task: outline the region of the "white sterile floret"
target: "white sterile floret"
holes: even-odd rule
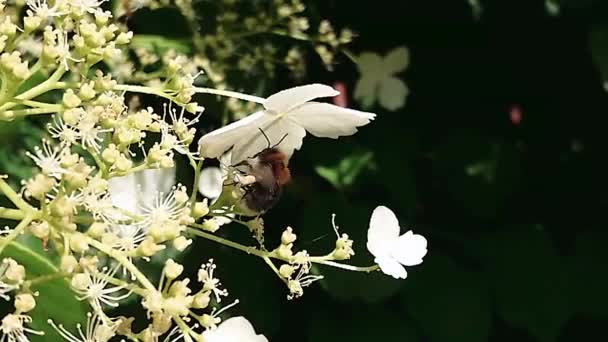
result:
[[[268,342],[268,340],[265,336],[260,334],[258,335],[249,321],[243,317],[233,317],[224,321],[215,329],[205,331],[202,335],[205,341],[210,342]]]
[[[382,272],[395,278],[406,279],[407,273],[403,266],[414,266],[423,262],[422,258],[427,254],[427,241],[422,235],[414,234],[411,230],[400,236],[400,228],[398,220],[393,212],[388,207],[380,206],[373,211],[368,232],[368,237],[367,248],[375,258],[375,261],[379,266]]]
[[[175,168],[169,168],[167,169],[151,169],[133,173],[125,176],[111,178],[108,182],[108,188],[113,204],[117,207],[128,211],[135,214],[141,213],[141,208],[153,205],[154,200],[158,193],[168,194],[175,182]]]
[[[221,194],[224,180],[227,174],[224,170],[218,167],[207,167],[202,170],[200,174],[199,183],[199,192],[204,196],[208,198],[213,199],[218,198]]]
[[[404,47],[398,47],[391,51],[383,58],[378,54],[370,52],[363,52],[357,59],[357,63],[361,76],[356,85],[354,95],[355,99],[361,102],[364,107],[368,108],[374,104],[377,100],[379,104],[387,110],[394,111],[404,106],[409,91],[405,83],[394,74],[404,71],[409,64],[409,51]]]
[[[267,136],[271,143],[280,143],[280,148],[289,158],[295,150],[300,149],[303,139],[307,132],[318,137],[336,138],[354,134],[358,127],[365,125],[375,118],[375,114],[344,108],[327,103],[313,102],[317,98],[338,96],[339,92],[329,86],[320,84],[312,84],[284,90],[268,97],[263,103],[264,109],[203,136],[199,142],[201,155],[210,158],[217,158],[232,147],[232,165],[251,157],[268,147],[268,142],[260,130]]]

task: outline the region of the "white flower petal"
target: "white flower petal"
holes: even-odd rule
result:
[[[232,317],[222,322],[217,329],[204,331],[202,335],[204,340],[207,342],[268,342],[268,339],[263,335],[256,335],[254,328],[248,320],[243,317]]]
[[[307,133],[301,126],[289,120],[281,119],[277,119],[267,122],[263,125],[259,126],[267,137],[271,145],[281,143],[276,147],[286,154],[288,158],[292,155],[294,150],[300,149],[304,137]],[[252,134],[248,136],[243,137],[236,142],[232,150],[232,165],[236,164],[241,161],[252,157],[269,146],[265,136],[256,128],[256,134]]]
[[[410,58],[409,54],[409,50],[405,47],[398,47],[389,52],[384,59],[384,69],[389,73],[387,74],[392,74],[403,71],[406,69],[409,64]]]
[[[205,135],[199,141],[199,146],[202,156],[209,158],[218,158],[239,141],[251,139],[252,136],[262,135],[257,127],[261,127],[266,123],[276,118],[275,116],[269,114],[264,111],[259,111]]]
[[[368,236],[378,237],[383,239],[389,241],[396,239],[399,235],[399,229],[400,231],[399,223],[397,218],[392,210],[384,206],[378,206],[373,212],[370,221],[370,226],[368,232]]]
[[[134,174],[130,174],[125,176],[112,178],[108,180],[108,191],[113,205],[124,210],[134,213],[136,212],[137,204],[137,194],[136,178]]]
[[[357,82],[355,86],[354,94],[354,98],[361,103],[364,108],[368,108],[372,106],[376,100],[377,91],[379,80],[376,75],[362,74],[361,78]]]
[[[383,67],[383,61],[381,57],[377,54],[372,52],[364,52],[359,55],[356,62],[360,72],[362,74],[379,76],[380,74],[384,75],[386,72]]]
[[[211,199],[215,199],[221,195],[222,191],[225,173],[220,168],[216,167],[207,167],[201,171],[199,178],[199,192],[204,196]]]
[[[167,168],[163,169],[149,169],[119,177],[115,177],[108,180],[108,189],[111,199],[113,205],[117,207],[128,211],[132,213],[137,213],[139,207],[152,204],[156,197],[156,192],[161,192],[167,194],[175,183],[175,168]]]
[[[320,137],[337,138],[341,136],[346,136],[351,135],[358,131],[356,127],[365,125],[375,118],[375,114],[344,108],[330,104],[325,103],[309,102],[291,111],[288,118],[305,128],[309,132],[315,136]]]
[[[135,173],[136,185],[141,188],[138,194],[144,199],[154,197],[157,192],[161,192],[165,194],[171,191],[172,188],[175,183],[175,174],[176,170],[173,166],[172,168],[150,169],[145,170]]]
[[[423,258],[427,253],[427,241],[425,237],[419,234],[415,234],[410,230],[399,237],[397,241],[391,249],[390,253],[392,257],[400,263],[406,266],[414,266],[423,263]]]
[[[395,278],[396,279],[406,279],[407,275],[407,271],[400,263],[393,259],[389,257],[378,257],[374,260],[379,266],[382,272]]]
[[[270,110],[280,114],[289,112],[294,108],[314,99],[324,97],[331,97],[339,95],[339,92],[330,86],[321,84],[311,84],[307,85],[295,87],[278,92],[268,97],[264,103],[264,107],[268,110]]]
[[[388,77],[379,82],[378,93],[378,101],[381,106],[388,110],[393,111],[403,107],[405,104],[408,93],[409,95],[409,90],[405,83],[401,80],[395,77]]]

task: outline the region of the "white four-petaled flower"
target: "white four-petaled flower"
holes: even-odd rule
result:
[[[368,232],[368,237],[367,248],[375,258],[375,261],[379,266],[382,272],[396,278],[406,279],[407,273],[403,266],[414,266],[423,262],[422,258],[427,254],[427,240],[421,235],[415,234],[410,230],[399,236],[400,228],[398,220],[394,213],[388,208],[383,206],[379,206],[373,211]]]
[[[318,98],[336,96],[340,93],[330,86],[319,84],[310,84],[281,91],[268,97],[263,103],[264,109],[203,136],[199,142],[202,156],[209,158],[217,158],[232,147],[232,165],[254,156],[268,146],[268,142],[260,130],[267,136],[271,144],[276,144],[280,142],[279,148],[290,157],[294,151],[300,148],[306,132],[318,137],[336,138],[351,135],[357,131],[357,127],[365,125],[375,118],[375,114],[340,107],[330,104],[311,101]]]
[[[409,64],[409,51],[404,47],[398,47],[387,54],[384,58],[377,54],[372,52],[363,52],[357,59],[357,63],[361,76],[355,87],[354,95],[355,99],[361,102],[364,108],[370,107],[377,101],[384,108],[390,111],[394,111],[404,106],[409,91],[406,85],[402,80],[394,75],[405,70]]]
[[[224,321],[215,329],[208,330],[202,333],[204,340],[208,342],[268,342],[268,339],[263,335],[257,335],[251,323],[245,317],[233,317]]]

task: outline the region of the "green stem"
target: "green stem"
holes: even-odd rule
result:
[[[163,89],[159,88],[155,88],[144,86],[134,85],[118,84],[113,87],[113,90],[147,94],[154,95],[167,99],[171,101],[175,101],[172,95],[166,93]]]
[[[51,90],[57,89],[58,82],[65,73],[66,71],[64,68],[60,67],[55,70],[53,74],[46,80],[38,85],[16,96],[15,99],[22,100],[28,100],[36,97]]]
[[[121,252],[105,245],[104,244],[81,233],[75,233],[80,235],[87,240],[87,243],[102,252],[114,259],[118,262],[136,277],[136,278],[147,290],[155,292],[157,291],[155,287],[141,271]]]
[[[260,257],[264,259],[268,258],[272,258],[284,261],[290,261],[282,258],[275,253],[259,250],[254,247],[246,246],[200,230],[191,228],[188,228],[187,231],[192,234],[221,244],[241,251],[250,254]],[[370,272],[379,269],[378,265],[374,265],[365,267],[361,267],[335,262],[327,259],[327,255],[322,257],[309,257],[309,261],[313,263],[321,264],[351,271],[364,272]]]
[[[374,265],[365,267],[351,266],[353,265],[344,264],[332,261],[315,260],[317,261],[309,260],[314,263],[326,265],[351,271],[362,272],[370,273],[371,272],[379,269],[379,265]]]
[[[202,158],[197,164],[193,159],[192,156],[188,155],[188,156],[190,160],[190,165],[193,167],[194,171],[194,179],[192,189],[192,193],[190,197],[190,200],[191,208],[194,208],[194,204],[196,201],[198,190],[200,174],[202,168],[203,162]]]
[[[12,230],[10,234],[3,238],[0,242],[0,255],[1,255],[6,246],[11,242],[16,239],[19,235],[23,233],[29,224],[32,220],[31,216],[26,214],[26,215],[22,221]]]
[[[0,176],[0,193],[2,193],[19,209],[26,213],[34,213],[35,209],[22,199]]]
[[[98,153],[90,147],[86,149],[92,157],[99,168],[102,178],[106,178],[104,177],[107,176],[107,168],[105,163],[100,159]]]
[[[192,234],[221,244],[235,249],[239,250],[248,254],[252,254],[262,258],[266,257],[269,253],[258,250],[254,247],[245,246],[240,244],[206,232],[197,229],[189,228],[188,227],[187,231]]]
[[[71,274],[64,272],[56,272],[56,273],[40,276],[27,281],[24,283],[24,287],[29,288],[38,284],[44,283],[46,282],[64,278],[68,277]]]
[[[53,105],[53,107],[41,108],[32,108],[17,110],[8,110],[4,111],[4,115],[10,117],[14,118],[14,117],[34,115],[55,113],[63,111],[63,106],[59,105]]]
[[[222,96],[235,98],[251,102],[263,104],[267,99],[259,97],[240,93],[231,91],[199,87],[194,87],[195,93],[201,93],[217,95]]]
[[[268,256],[263,257],[263,259],[266,263],[283,282],[287,284],[288,282],[280,273],[276,266]]]
[[[2,207],[0,207],[0,218],[2,218],[12,220],[21,220],[25,217],[25,213],[22,211],[18,209],[13,209]]]

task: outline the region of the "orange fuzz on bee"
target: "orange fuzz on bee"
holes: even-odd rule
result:
[[[256,181],[243,187],[245,191],[242,199],[247,208],[257,213],[261,213],[265,212],[274,206],[278,201],[282,193],[282,187],[290,181],[291,177],[290,172],[287,166],[288,160],[287,155],[275,147],[268,147],[257,154],[252,160],[247,162],[248,170],[248,174],[254,176]]]

